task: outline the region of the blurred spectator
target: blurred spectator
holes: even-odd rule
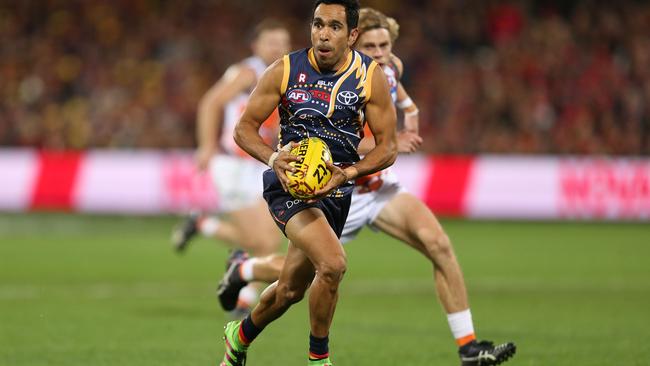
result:
[[[650,150],[650,3],[642,1],[533,1],[495,0],[472,2],[458,0],[362,1],[364,5],[378,7],[399,20],[402,26],[396,51],[405,62],[404,84],[421,107],[425,152],[448,153],[648,154]],[[111,148],[186,148],[194,146],[194,123],[198,99],[229,64],[247,55],[249,26],[265,16],[274,16],[290,23],[297,48],[306,46],[304,15],[308,13],[312,2],[288,0],[281,6],[253,1],[182,0],[174,1],[127,0],[101,1],[63,0],[0,1],[0,146],[31,146],[54,149]]]

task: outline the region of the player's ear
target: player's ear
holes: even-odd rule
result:
[[[351,47],[355,44],[359,33],[358,28],[355,28],[351,30],[348,37],[348,46]]]

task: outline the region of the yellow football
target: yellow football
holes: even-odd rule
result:
[[[303,139],[299,142],[299,146],[293,148],[290,153],[303,158],[302,162],[292,162],[289,164],[298,169],[294,173],[287,171],[287,176],[290,182],[288,186],[290,194],[294,197],[300,199],[309,199],[313,197],[315,192],[325,186],[330,179],[332,174],[326,165],[326,161],[331,161],[331,153],[326,143],[318,137],[312,137]]]

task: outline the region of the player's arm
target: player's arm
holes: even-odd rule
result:
[[[397,131],[397,147],[398,153],[412,153],[418,150],[420,146],[423,141],[421,137],[414,133],[405,130]],[[358,152],[361,156],[366,154],[375,147],[375,142],[373,136],[368,130],[364,137],[361,141],[358,148]]]
[[[351,179],[376,172],[392,165],[396,158],[397,153],[396,132],[396,112],[390,96],[389,86],[385,74],[376,69],[372,76],[370,98],[366,104],[365,113],[368,125],[374,137],[375,145],[360,161],[344,170],[347,176]]]
[[[255,82],[256,77],[255,73],[251,68],[239,65],[234,65],[229,68],[218,82],[216,83],[204,94],[199,103],[198,110],[197,131],[198,150],[196,156],[197,164],[201,170],[206,168],[213,154],[218,152],[218,148],[217,137],[223,121],[223,112],[225,105],[237,95],[249,89]]]
[[[419,111],[416,104],[413,101],[408,94],[400,81],[398,81],[397,92],[397,106],[404,112],[404,130],[415,134],[419,134]],[[399,79],[403,74],[403,61],[393,54],[391,57],[398,71]]]
[[[422,142],[422,138],[418,134],[417,124],[418,122],[417,116],[409,121],[407,116],[405,114],[405,129],[397,132],[397,148],[399,153],[413,153],[419,148]],[[361,154],[366,154],[375,147],[375,142],[371,133],[367,133],[359,144],[358,151]],[[400,82],[398,82],[397,99],[397,104],[400,105],[400,101],[411,100]],[[396,56],[391,54],[391,59],[396,66],[398,71],[398,75],[402,75],[403,71],[403,62]],[[415,128],[412,127],[415,122]]]
[[[405,90],[401,82],[399,81],[397,91],[397,104],[398,108],[402,109],[404,116],[404,130],[415,134],[419,134],[419,110],[417,106],[409,96]]]
[[[328,166],[332,173],[332,177],[324,188],[316,192],[316,196],[324,196],[340,185],[350,180],[384,169],[393,164],[397,155],[396,130],[396,112],[390,95],[388,82],[384,73],[377,68],[372,76],[370,97],[365,108],[365,115],[375,140],[375,145],[360,161],[342,170],[328,162]]]
[[[251,95],[245,110],[235,128],[234,135],[235,142],[247,153],[261,162],[271,167],[276,173],[286,192],[288,181],[285,171],[296,171],[288,162],[301,160],[297,157],[292,155],[284,149],[276,153],[273,148],[266,144],[259,133],[260,127],[279,104],[281,97],[281,87],[284,70],[284,60],[280,59],[275,62],[265,71]]]

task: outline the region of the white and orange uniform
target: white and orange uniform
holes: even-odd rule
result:
[[[379,214],[386,204],[389,202],[398,194],[406,191],[405,187],[400,183],[396,175],[388,168],[370,175],[358,178],[355,182],[355,187],[352,196],[350,210],[341,237],[341,242],[345,243],[355,238],[364,226],[368,225],[372,230],[376,230],[373,224]],[[397,103],[397,89],[399,77],[395,64],[383,65],[383,70],[386,75],[388,81],[393,102]],[[370,130],[366,128],[366,134],[370,134]]]
[[[209,164],[209,171],[213,182],[219,195],[221,211],[227,212],[239,210],[256,204],[258,200],[262,199],[262,174],[268,167],[253,158],[239,147],[234,141],[233,134],[236,125],[246,107],[252,88],[250,90],[239,94],[226,104],[221,128],[219,142],[222,153],[214,155]],[[278,125],[278,115],[277,110],[261,125],[260,133],[266,142],[274,147],[274,141],[277,137]],[[268,66],[258,57],[251,57],[242,61],[242,64],[254,70],[257,81]]]

